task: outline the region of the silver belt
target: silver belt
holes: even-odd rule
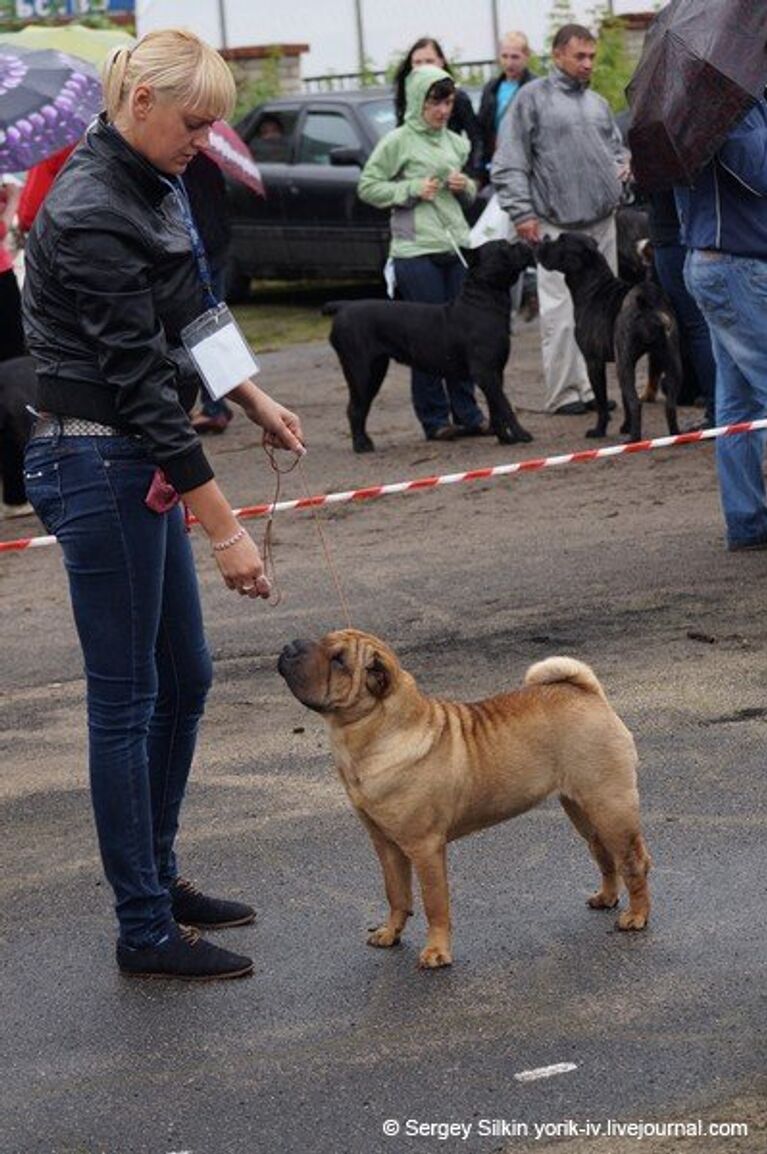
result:
[[[38,418],[35,423],[31,434],[32,438],[44,438],[60,436],[70,437],[77,436],[125,436],[129,435],[126,430],[97,422],[78,418],[68,417],[47,416]]]

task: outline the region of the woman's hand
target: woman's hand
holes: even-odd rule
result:
[[[195,489],[183,492],[183,500],[202,526],[209,540],[212,552],[227,587],[253,598],[268,598],[271,590],[259,551],[246,529],[237,521],[232,509],[215,480],[211,479]]]
[[[228,588],[239,592],[243,596],[268,599],[271,592],[271,585],[265,574],[263,562],[257,547],[245,529],[241,538],[224,549],[216,548],[217,542],[213,541],[213,555]]]
[[[454,171],[449,174],[446,183],[448,190],[455,195],[459,195],[467,190],[468,180],[467,175],[459,171]]]
[[[300,421],[297,415],[271,398],[251,381],[246,381],[228,394],[242,407],[248,418],[264,430],[266,443],[275,447],[286,449],[301,455],[305,454],[304,437]]]
[[[434,201],[440,188],[440,180],[436,177],[429,177],[424,180],[419,191],[419,198],[425,201]]]

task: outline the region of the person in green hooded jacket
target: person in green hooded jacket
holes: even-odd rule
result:
[[[455,83],[448,73],[431,65],[413,69],[406,81],[406,112],[403,125],[381,139],[364,167],[357,190],[360,199],[379,208],[391,210],[391,256],[399,295],[406,301],[441,304],[450,303],[458,295],[466,273],[460,250],[469,247],[470,230],[463,209],[476,197],[475,183],[462,171],[470,153],[469,141],[447,129],[455,98]],[[487,435],[491,429],[476,401],[471,381],[446,384],[443,378],[412,370],[412,395],[414,409],[428,440],[449,440],[456,436]]]

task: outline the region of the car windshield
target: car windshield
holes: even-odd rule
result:
[[[396,121],[394,105],[391,98],[387,98],[364,103],[360,107],[360,113],[378,140],[387,133],[396,127]]]

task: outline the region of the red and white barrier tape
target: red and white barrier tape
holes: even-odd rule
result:
[[[625,444],[614,445],[543,458],[534,458],[508,464],[471,470],[460,473],[422,477],[414,480],[380,485],[265,504],[249,506],[234,510],[235,516],[245,519],[260,517],[272,513],[305,509],[372,499],[393,494],[421,491],[441,486],[529,472],[570,464],[588,462],[628,454],[635,454],[671,446],[684,445],[717,438],[767,429],[767,418],[736,424]],[[56,536],[40,536],[0,543],[0,553],[56,544]]]

